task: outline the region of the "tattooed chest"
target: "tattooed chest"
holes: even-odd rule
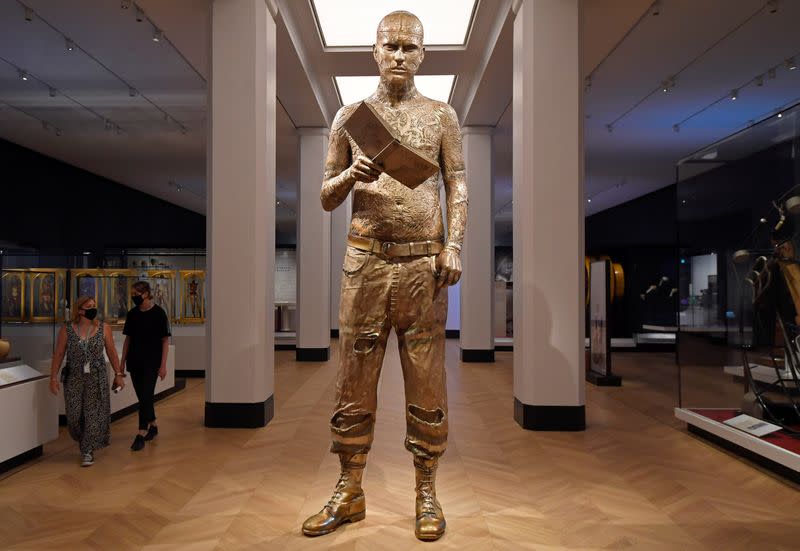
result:
[[[440,119],[430,105],[424,103],[420,104],[414,104],[391,107],[379,104],[374,107],[404,144],[408,145],[422,152],[432,160],[438,160],[442,137],[442,127]]]

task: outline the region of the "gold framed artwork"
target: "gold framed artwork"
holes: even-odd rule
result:
[[[175,303],[175,272],[172,270],[149,270],[147,273],[147,279],[151,287],[153,299],[155,303],[164,309],[170,321],[176,320]]]
[[[137,279],[137,272],[132,269],[125,270],[105,270],[106,291],[105,310],[104,316],[107,323],[123,323],[129,310],[133,307],[131,299],[131,286]]]
[[[0,285],[2,285],[2,304],[0,304],[0,319],[4,322],[24,322],[26,313],[25,292],[25,285],[26,277],[25,270],[4,270],[0,279]]]
[[[104,296],[103,289],[103,271],[98,269],[87,269],[83,270],[80,269],[71,271],[72,279],[71,289],[72,288],[70,305],[74,304],[77,299],[82,296],[91,296],[95,301],[99,311],[103,311],[102,305]]]
[[[66,270],[62,269],[40,268],[42,269],[32,269],[28,271],[29,289],[28,316],[30,321],[36,323],[51,323],[62,319],[65,304]]]
[[[205,320],[205,270],[180,270],[181,293],[179,321],[183,323],[203,323]]]

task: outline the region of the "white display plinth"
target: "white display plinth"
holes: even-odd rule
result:
[[[4,462],[36,449],[40,446],[58,438],[58,401],[49,391],[48,378],[22,362],[0,364],[0,373],[5,372],[2,378],[3,382],[0,390],[0,463]]]

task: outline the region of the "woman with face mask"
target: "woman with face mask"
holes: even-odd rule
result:
[[[165,311],[153,301],[150,285],[144,281],[138,281],[132,287],[132,299],[135,307],[128,312],[123,331],[126,336],[124,343],[121,362],[123,369],[127,366],[139,403],[139,431],[130,447],[134,452],[144,448],[146,442],[152,440],[159,433],[154,408],[154,394],[157,378],[165,379],[167,372],[167,357],[169,348],[170,326],[168,317]]]
[[[97,308],[95,300],[88,296],[81,296],[73,306],[71,321],[62,327],[57,338],[56,350],[51,367],[50,389],[53,394],[59,393],[58,370],[66,354],[67,361],[62,374],[64,386],[65,408],[69,433],[78,442],[82,460],[82,466],[87,467],[94,463],[94,452],[110,444],[110,407],[108,379],[103,351],[105,350],[114,371],[114,386],[124,387],[124,374],[120,365],[113,339],[111,328],[97,319]]]

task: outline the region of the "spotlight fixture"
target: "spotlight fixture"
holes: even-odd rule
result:
[[[776,77],[776,70],[775,68],[771,68],[767,70],[767,75],[769,79],[775,79]]]
[[[730,94],[730,100],[732,101],[736,101],[738,97],[739,90],[737,89],[733,89]]]
[[[49,130],[49,124],[45,121],[41,121],[42,129],[46,131]]]
[[[113,125],[111,121],[109,119],[105,119],[104,125],[104,129],[107,131],[111,131],[113,129]]]
[[[135,97],[138,93],[138,92],[135,88],[131,87],[129,87],[129,96],[131,97]]]
[[[116,127],[116,134],[118,135],[122,135],[123,131],[121,127],[117,126]]]
[[[764,84],[764,76],[762,75],[757,75],[754,80],[757,87],[762,87]]]
[[[670,91],[675,85],[675,80],[673,76],[669,76],[666,80],[662,81],[662,92],[666,93]]]
[[[778,112],[777,117],[777,118],[781,118],[783,117],[783,113],[782,112]]]
[[[25,20],[29,22],[33,20],[34,11],[30,7],[26,7],[24,8],[25,14]]]
[[[655,0],[652,5],[651,7],[651,11],[650,12],[652,16],[656,16],[660,15],[661,11],[661,4],[660,0]]]
[[[181,130],[180,131],[183,135],[187,134],[188,130],[185,126],[181,126]]]
[[[607,123],[606,128],[608,132],[608,133],[612,133],[614,129],[614,127],[612,124],[608,124]]]
[[[62,136],[62,132],[61,129],[57,128],[56,127],[55,133],[58,137]]]
[[[786,59],[785,64],[787,69],[791,71],[797,69],[797,67],[796,62],[794,57],[789,57],[791,58]]]
[[[19,70],[18,73],[20,79],[24,81],[28,81],[29,80],[29,76],[27,72],[23,70]]]
[[[767,8],[768,6],[769,13],[773,14],[777,12],[778,10],[778,0],[769,0],[767,3]]]
[[[75,46],[74,42],[69,38],[65,38],[65,49],[70,52],[74,50]]]
[[[679,133],[680,131],[680,125],[678,124],[674,124],[672,127],[672,128],[675,133]]]
[[[163,31],[157,28],[154,28],[152,39],[155,42],[160,42],[163,37]]]
[[[55,88],[51,87],[49,89],[49,95],[52,99],[52,97],[56,97],[57,93],[57,91]]]
[[[136,10],[136,21],[141,23],[144,19],[144,15],[142,10],[137,6],[135,12]]]
[[[121,8],[126,10],[131,8],[130,7],[132,6],[132,0],[121,0],[120,6]]]
[[[592,199],[590,198],[588,198],[587,201],[587,203],[591,203]]]
[[[587,91],[591,88],[592,84],[592,75],[587,75],[589,76],[585,77],[584,83],[584,87],[585,91]]]

